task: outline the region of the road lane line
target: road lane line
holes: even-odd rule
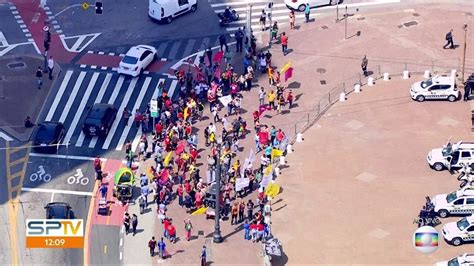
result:
[[[109,73],[108,73],[105,78],[100,89],[96,99],[94,102],[94,104],[96,103],[100,103],[106,91],[111,79],[113,74]],[[85,138],[85,134],[81,131],[80,135],[79,137],[75,145],[75,146],[79,147],[82,146],[83,142]]]
[[[80,36],[77,40],[73,45],[71,48],[71,50],[75,51],[82,43],[87,36]]]
[[[52,118],[61,99],[69,82],[71,77],[74,71],[68,70],[65,75],[58,91],[53,102],[45,120],[46,121],[51,121]]]
[[[0,31],[0,41],[1,45],[0,46],[5,47],[9,45],[7,41],[5,36],[4,35],[2,31]]]
[[[122,75],[120,75],[114,88],[112,92],[112,94],[107,103],[110,104],[114,104],[115,101],[119,93],[124,81],[124,76]],[[98,140],[98,136],[94,136],[91,140],[89,144],[89,148],[93,148],[95,147]],[[118,110],[118,112],[121,112],[121,110]]]
[[[172,80],[170,87],[168,91],[168,95],[171,100],[172,102],[173,100],[173,95],[177,85],[178,81],[176,80]]]
[[[92,77],[80,103],[77,109],[74,111],[75,115],[68,130],[63,142],[64,144],[69,143],[70,140],[73,134],[82,115],[90,95],[100,74],[99,72],[95,72]]]
[[[127,89],[126,93],[122,102],[119,108],[117,109],[118,111],[117,117],[114,122],[104,143],[102,147],[102,149],[108,149],[117,129],[118,125],[122,119],[122,110],[126,107],[131,96],[135,88],[136,84],[138,80],[138,77],[134,77],[131,81]]]
[[[24,187],[21,190],[23,191],[32,192],[49,193],[66,194],[73,195],[88,196],[92,196],[95,195],[91,192],[78,191],[66,190],[51,189],[37,188],[32,188]]]
[[[92,161],[96,159],[95,157],[78,156],[70,155],[52,154],[31,153],[30,154],[29,152],[29,156],[34,157],[54,158],[64,159],[83,160],[88,161]],[[102,159],[100,160],[104,161],[107,159]]]
[[[87,72],[82,71],[79,75],[78,79],[77,79],[74,87],[65,106],[64,105],[63,111],[59,120],[59,122],[64,123],[64,122],[66,119],[72,106],[84,79],[87,73]]]
[[[121,236],[120,241],[120,247],[124,246],[123,245],[123,239]]]
[[[134,106],[132,110],[134,110],[139,109],[145,95],[151,82],[152,78],[150,77],[146,77],[139,94],[135,102]],[[116,150],[121,150],[129,133],[131,128],[132,128],[134,117],[130,116],[127,124],[131,126],[126,126],[122,133],[122,134],[116,147]],[[137,136],[139,132],[137,132]],[[140,131],[142,130],[137,130]]]
[[[3,132],[0,131],[0,138],[2,138],[7,141],[12,141],[15,140],[8,135]]]

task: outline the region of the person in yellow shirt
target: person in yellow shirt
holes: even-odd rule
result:
[[[269,107],[271,107],[274,111],[276,107],[275,105],[276,95],[273,90],[271,90],[267,97],[267,99]]]

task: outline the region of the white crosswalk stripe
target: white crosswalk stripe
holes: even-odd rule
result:
[[[53,89],[56,95],[51,95],[52,101],[49,110],[45,110],[46,121],[59,121],[65,124],[66,134],[63,142],[78,147],[97,149],[108,149],[112,147],[117,150],[122,150],[126,139],[130,139],[135,142],[134,149],[138,146],[138,142],[142,134],[141,127],[138,131],[133,125],[133,116],[129,119],[127,127],[122,117],[122,111],[127,106],[133,113],[137,108],[141,111],[152,98],[156,98],[158,94],[158,86],[162,81],[169,96],[176,100],[178,92],[175,88],[177,84],[176,80],[159,74],[151,75],[145,75],[134,78],[129,78],[113,73],[94,71],[80,71],[68,70],[64,75],[59,86]],[[96,103],[106,103],[113,104],[118,110],[117,116],[109,130],[109,134],[105,138],[95,137],[86,137],[81,129],[89,108]]]

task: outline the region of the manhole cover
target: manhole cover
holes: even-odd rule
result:
[[[324,25],[320,27],[323,29],[328,29],[328,27]]]
[[[322,85],[326,85],[326,80],[320,80],[320,84]]]
[[[7,64],[7,67],[10,68],[24,68],[26,67],[25,63],[21,62],[14,62],[16,63],[11,63]]]
[[[365,20],[365,17],[358,17],[357,20]]]
[[[412,15],[416,17],[420,16],[419,13],[413,13]]]
[[[322,68],[318,68],[316,71],[321,74],[324,74],[326,71],[326,69]]]
[[[416,21],[411,21],[407,22],[401,24],[405,27],[410,27],[418,25],[418,22]]]

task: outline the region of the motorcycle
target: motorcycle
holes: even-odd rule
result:
[[[460,169],[460,173],[458,177],[457,178],[458,181],[461,181],[460,186],[460,188],[462,188],[467,185],[474,185],[474,181],[471,174],[472,173],[472,169],[471,165],[463,164],[461,164],[462,168]]]
[[[434,205],[429,197],[427,195],[426,199],[426,203],[425,204],[420,211],[419,215],[417,217],[414,222],[418,225],[418,227],[424,226],[428,226],[435,227],[440,224],[441,224],[441,222],[437,216],[436,212],[434,210]]]
[[[233,9],[229,7],[228,8],[228,14],[230,15],[226,15],[226,12],[224,12],[218,13],[219,21],[220,26],[225,27],[223,26],[227,26],[232,22],[239,20],[239,14]]]

